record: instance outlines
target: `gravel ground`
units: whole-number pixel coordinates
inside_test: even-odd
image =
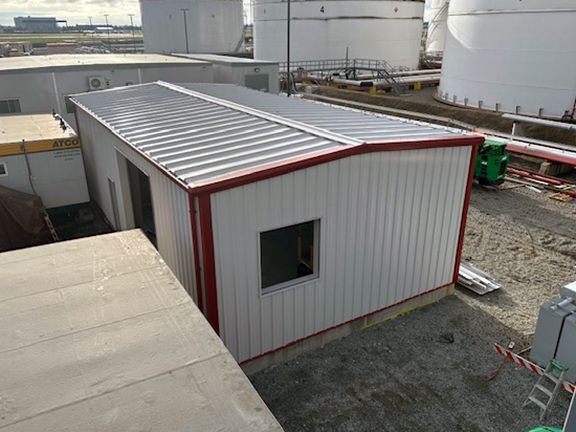
[[[472,432],[525,432],[539,425],[538,411],[534,406],[521,408],[536,378],[526,370],[507,365],[496,379],[489,382],[485,377],[498,366],[501,358],[494,353],[491,343],[515,341],[518,349],[529,346],[540,303],[557,294],[560,284],[576,279],[576,203],[561,203],[548,199],[548,193],[539,194],[524,188],[506,189],[512,186],[506,183],[500,191],[474,188],[463,255],[479,267],[489,272],[503,284],[503,290],[480,297],[464,290],[435,304],[328,344],[324,348],[303,354],[291,361],[268,369],[250,377],[254,385],[287,432],[330,431],[374,431],[393,432],[433,430]],[[567,394],[563,392],[546,424],[560,426],[569,402]]]
[[[551,194],[545,192],[541,194],[526,188],[519,188],[504,190],[488,190],[476,187],[473,194],[468,218],[463,256],[479,268],[487,271],[503,285],[504,289],[484,297],[461,295],[463,301],[490,314],[504,324],[520,333],[527,342],[535,329],[539,305],[545,300],[557,296],[559,287],[568,282],[576,280],[576,202],[563,203],[547,198]],[[503,189],[515,186],[506,183]]]

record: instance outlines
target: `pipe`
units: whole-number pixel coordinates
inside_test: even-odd
[[[339,84],[351,85],[364,88],[373,87],[375,82],[371,81],[361,80],[352,80],[346,79],[334,78],[333,77],[332,82]]]
[[[513,120],[514,122],[518,122],[536,124],[556,128],[568,130],[576,130],[576,125],[567,123],[563,123],[551,120],[548,120],[531,117],[518,115],[514,114],[503,114],[502,117],[506,119]]]

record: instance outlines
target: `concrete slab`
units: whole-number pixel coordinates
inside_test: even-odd
[[[131,231],[0,254],[0,274],[3,280],[0,292],[0,432],[95,431],[282,431],[280,426],[200,312],[143,234],[139,231]]]

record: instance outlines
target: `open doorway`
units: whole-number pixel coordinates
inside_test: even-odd
[[[156,232],[153,209],[150,182],[148,176],[134,165],[130,161],[126,160],[134,220],[135,227],[141,229],[152,243],[157,247]]]

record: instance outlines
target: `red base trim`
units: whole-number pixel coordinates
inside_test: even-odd
[[[450,283],[411,297],[396,303],[347,321],[320,331],[294,341],[246,360],[239,362],[240,365],[242,365],[282,350],[299,343],[322,334],[329,332],[343,326],[351,323],[385,311],[394,307],[398,306],[415,299],[432,293],[439,290],[444,289],[453,285],[454,284]]]

